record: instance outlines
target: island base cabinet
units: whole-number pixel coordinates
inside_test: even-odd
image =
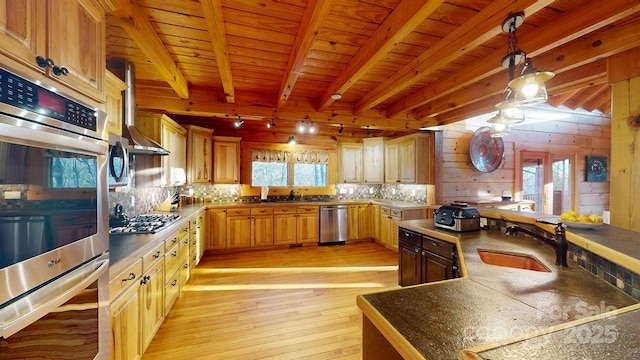
[[[141,282],[142,296],[142,330],[143,352],[147,349],[157,331],[163,322],[165,313],[165,299],[164,292],[165,288],[164,273],[164,261],[159,261],[150,269],[144,274]]]
[[[362,360],[403,360],[403,358],[397,351],[366,316],[363,316],[363,331]]]

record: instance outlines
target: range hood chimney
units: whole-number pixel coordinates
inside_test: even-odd
[[[124,121],[122,129],[122,136],[129,140],[129,153],[133,155],[168,155],[169,151],[165,149],[156,142],[143,135],[135,126],[135,72],[134,65],[125,59],[117,58],[112,58],[107,61],[107,68],[126,83],[128,87],[124,90],[123,103]]]

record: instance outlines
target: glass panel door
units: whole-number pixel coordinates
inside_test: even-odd
[[[558,215],[565,211],[572,209],[573,199],[574,176],[573,161],[574,155],[556,154],[551,154],[547,152],[521,151],[521,157],[520,169],[522,176],[522,200],[530,200],[535,202],[535,211],[549,214]]]

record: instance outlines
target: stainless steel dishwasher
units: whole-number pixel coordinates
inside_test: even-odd
[[[347,205],[327,205],[320,207],[320,236],[319,245],[340,244],[346,243],[347,237]]]

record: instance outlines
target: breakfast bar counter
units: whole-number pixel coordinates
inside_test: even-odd
[[[458,245],[462,278],[408,287],[396,290],[358,296],[357,303],[363,313],[363,359],[404,359],[506,358],[538,358],[538,347],[544,339],[545,353],[564,353],[586,341],[599,351],[615,350],[614,358],[634,358],[640,338],[634,334],[634,324],[640,321],[639,305],[635,299],[583,268],[569,258],[569,269],[555,266],[555,250],[538,239],[522,236],[508,236],[498,230],[481,230],[459,233],[435,229],[431,220],[410,220],[397,224],[402,228],[454,243]],[[498,250],[532,255],[550,269],[549,273],[484,264],[478,253],[479,249]],[[572,343],[571,329],[584,322],[592,323],[590,336],[583,331]],[[613,347],[595,332],[601,329],[608,329],[606,341],[617,344]],[[527,343],[518,342],[523,339],[529,339]]]

